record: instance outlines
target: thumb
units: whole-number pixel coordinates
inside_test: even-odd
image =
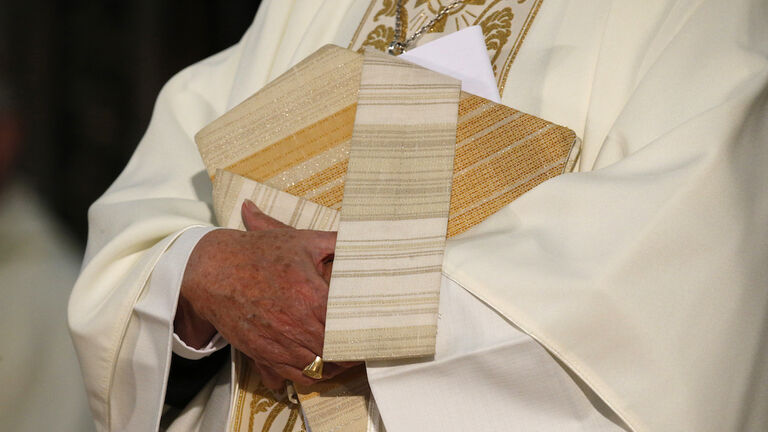
[[[250,200],[246,199],[243,203],[241,209],[241,216],[245,227],[247,231],[255,231],[285,228],[291,228],[291,227],[276,220],[265,214]]]

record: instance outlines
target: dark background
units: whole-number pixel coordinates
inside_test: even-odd
[[[21,178],[35,189],[49,208],[74,235],[83,248],[87,232],[86,212],[89,205],[104,192],[126,164],[148,124],[155,99],[162,85],[177,71],[236,43],[251,23],[258,7],[259,0],[192,0],[184,2],[157,0],[115,1],[70,1],[0,0],[0,131],[7,136],[18,136],[12,172],[13,177]],[[2,166],[5,151],[0,153],[0,175]]]

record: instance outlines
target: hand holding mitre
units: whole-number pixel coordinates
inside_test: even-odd
[[[302,369],[322,353],[328,288],[336,237],[336,232],[297,230],[271,218],[263,213],[250,201],[245,201],[241,210],[246,231],[223,229],[211,231],[200,240],[189,258],[182,283],[178,309],[174,323],[175,331],[188,345],[199,348],[206,344],[217,331],[235,347],[252,359],[267,388],[280,389],[285,379],[309,386],[316,381],[302,374]],[[345,370],[346,365],[326,364],[323,378],[330,378]]]

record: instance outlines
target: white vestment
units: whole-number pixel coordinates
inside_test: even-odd
[[[764,1],[713,1],[585,2],[545,0],[507,76],[502,103],[574,129],[585,142],[578,173],[547,181],[467,233],[449,241],[444,266],[444,286],[455,284],[440,306],[470,291],[550,351],[573,378],[562,386],[585,385],[634,430],[762,430],[768,423],[768,395],[765,332],[768,315],[768,231],[768,195],[761,186],[768,183],[768,112],[767,7]],[[192,138],[198,130],[325,43],[346,46],[369,2],[365,0],[323,1],[264,1],[256,20],[239,44],[176,75],[160,93],[150,127],[125,171],[90,211],[90,236],[83,271],[70,301],[70,322],[98,427],[117,431],[132,421],[142,383],[131,379],[136,358],[146,358],[145,367],[156,370],[170,349],[170,335],[137,354],[137,309],[154,266],[181,233],[195,225],[211,225],[210,187]],[[500,318],[483,314],[487,326],[501,325],[498,333],[443,345],[444,352],[461,348],[473,354],[427,364],[368,369],[374,394],[390,431],[437,429],[473,420],[476,431],[491,426],[483,421],[493,416],[506,419],[508,430],[516,430],[515,417],[500,409],[478,413],[451,409],[464,392],[475,400],[487,394],[489,407],[500,397],[517,397],[521,405],[547,406],[547,396],[534,385],[492,374],[516,358],[510,340],[529,341]],[[451,374],[452,364],[474,369],[460,388],[443,388],[441,378]],[[195,401],[181,419],[202,428],[201,401]],[[221,387],[212,382],[199,398],[221,405]],[[441,330],[461,323],[459,310],[451,322],[441,321]],[[557,421],[526,429],[560,430]],[[435,415],[448,424],[418,424]]]

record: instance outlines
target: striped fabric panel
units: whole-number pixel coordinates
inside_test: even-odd
[[[245,199],[251,200],[265,213],[277,220],[298,229],[307,229],[327,231],[336,231],[339,225],[340,217],[339,212],[312,202],[224,170],[217,170],[214,182],[213,194],[217,219],[222,226],[229,228],[245,230],[240,213],[240,208]]]
[[[323,151],[351,137],[362,62],[362,56],[351,51],[328,45],[302,61],[278,78],[210,124],[197,133],[195,139],[209,175],[213,177],[217,169],[229,168],[232,172],[264,182],[264,176],[279,175],[286,162],[291,165],[317,155]]]
[[[326,361],[346,361],[419,357],[433,354],[437,327],[438,297],[452,179],[460,85],[459,81],[410,64],[391,56],[369,51],[364,57],[354,127],[346,176],[333,272],[330,282],[323,355]]]
[[[368,408],[372,402],[371,393],[366,376],[364,367],[360,366],[348,371],[330,381],[325,381],[306,388],[299,386],[297,388],[299,400],[303,411],[311,427],[312,432],[362,432],[368,430],[369,421],[376,421],[380,419],[369,419],[370,414]]]
[[[313,124],[302,129],[289,136],[269,145],[257,152],[230,165],[227,170],[253,179],[268,179],[276,176],[303,162],[323,154],[339,144],[350,139],[353,131],[349,126],[354,123],[356,104],[351,104]]]
[[[448,237],[460,234],[483,220],[542,182],[564,172],[577,153],[580,142],[573,131],[538,118],[473,96],[464,94],[460,103],[459,125],[457,132],[457,144],[448,233]]]

